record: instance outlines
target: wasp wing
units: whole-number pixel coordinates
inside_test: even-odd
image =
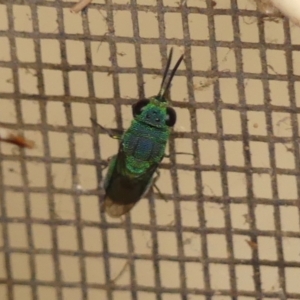
[[[128,174],[126,167],[126,156],[123,150],[122,143],[117,156],[113,163],[113,167],[108,176],[105,186],[105,190],[106,192],[104,202],[104,208],[107,214],[112,217],[119,217],[123,215],[132,209],[135,204],[139,201],[152,185],[152,180],[154,173],[158,166],[155,162],[146,172],[142,174],[137,177],[133,177]]]

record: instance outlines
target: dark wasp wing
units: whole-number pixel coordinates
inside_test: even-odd
[[[126,169],[126,157],[121,143],[118,154],[114,163],[113,169],[109,175],[105,188],[106,192],[104,202],[104,207],[107,214],[112,217],[119,217],[130,211],[133,207],[149,189],[152,183],[152,180],[154,173],[158,166],[155,162],[146,172],[142,174],[137,177],[133,177],[129,175]]]

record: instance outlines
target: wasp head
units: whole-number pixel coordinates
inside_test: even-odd
[[[167,76],[170,66],[172,58],[173,53],[173,49],[172,47],[168,58],[161,85],[158,95],[149,99],[145,99],[139,101],[133,105],[133,116],[139,121],[147,124],[153,127],[160,128],[165,126],[172,127],[176,124],[176,113],[174,109],[168,106],[168,104],[166,100],[166,96],[169,91],[170,86],[173,78],[180,64],[183,59],[183,55],[180,56],[173,69],[168,80],[166,80]]]
[[[154,127],[161,128],[165,126],[172,127],[176,124],[176,113],[174,109],[168,106],[166,102],[162,102],[153,97],[153,98],[141,100],[134,104],[132,108],[134,118],[139,121],[145,123],[150,126]]]

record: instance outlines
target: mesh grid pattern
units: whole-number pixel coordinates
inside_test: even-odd
[[[263,20],[248,0],[184,0],[95,0],[84,14],[73,15],[68,11],[74,3],[67,1],[15,1],[1,0],[0,8],[0,127],[21,131],[38,146],[32,150],[22,150],[0,143],[0,208],[1,214],[0,249],[0,298],[4,300],[129,299],[158,300],[300,299],[300,289],[299,176],[299,74],[299,29],[289,24],[287,20]],[[158,185],[167,201],[154,191],[146,199],[142,199],[124,220],[114,220],[99,212],[99,196],[103,195],[100,185],[105,174],[98,165],[117,151],[117,143],[92,125],[89,118],[93,117],[102,125],[111,128],[127,129],[132,118],[130,105],[138,99],[155,95],[160,83],[161,71],[171,45],[178,57],[182,49],[186,56],[175,77],[171,92],[172,103],[177,112],[178,122],[169,143],[170,158],[163,161]],[[175,154],[183,151],[193,153],[194,157]]]

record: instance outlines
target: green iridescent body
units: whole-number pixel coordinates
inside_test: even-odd
[[[120,138],[120,142],[118,154],[112,158],[104,183],[105,195],[104,206],[107,213],[112,217],[118,217],[129,211],[147,192],[153,183],[154,174],[165,155],[166,145],[173,127],[176,121],[176,114],[174,110],[170,108],[165,98],[165,90],[160,89],[160,93],[156,96],[149,99],[141,100],[133,106],[133,112],[134,118],[129,128],[123,134]],[[166,90],[168,89],[172,79],[183,57],[181,57],[174,69],[171,78],[168,83]],[[172,55],[171,51],[162,84],[163,85]]]
[[[146,172],[154,164],[159,164],[163,158],[165,153],[166,144],[171,132],[170,128],[164,124],[164,122],[166,111],[166,106],[154,99],[151,99],[150,102],[140,116],[137,116],[132,122],[131,126],[124,134],[122,143],[124,151],[126,154],[126,169],[135,177]],[[162,121],[155,125],[155,127],[151,124],[152,120],[148,123],[145,119],[147,114],[155,112],[157,109],[155,116],[156,118],[159,113]],[[156,103],[153,105],[150,103]]]

